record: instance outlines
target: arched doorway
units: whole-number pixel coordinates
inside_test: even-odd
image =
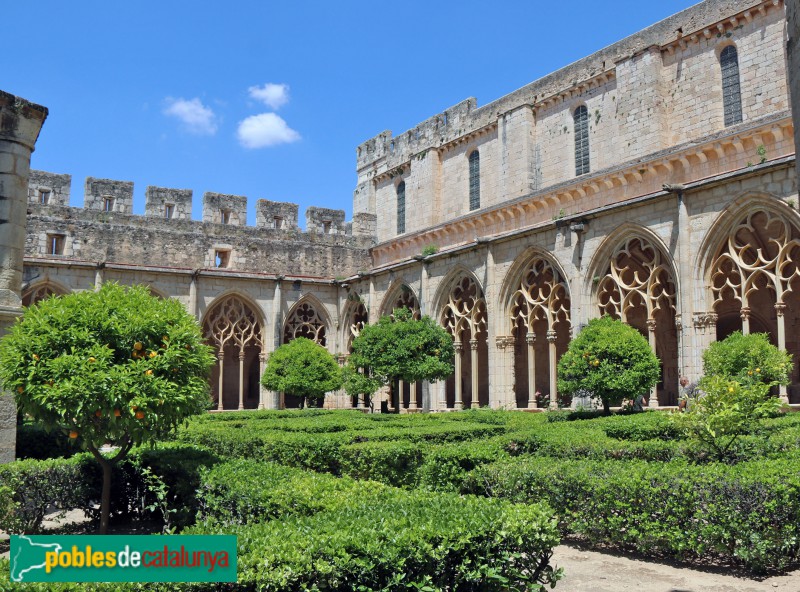
[[[607,314],[632,326],[648,339],[652,349],[661,362],[661,379],[651,394],[649,405],[653,408],[662,405],[675,406],[678,402],[678,340],[676,322],[676,288],[671,266],[662,252],[652,241],[640,236],[634,236],[623,241],[615,248],[603,275],[599,280],[597,288],[597,299],[601,314]]]
[[[68,290],[62,288],[48,281],[41,281],[25,290],[22,297],[22,305],[26,307],[52,296],[59,296],[68,293]]]
[[[442,326],[453,336],[455,351],[455,373],[446,383],[446,404],[448,408],[462,409],[468,405],[474,408],[489,404],[488,373],[487,322],[486,304],[483,291],[475,279],[465,274],[452,284],[440,317]]]
[[[716,339],[725,339],[732,331],[741,330],[744,334],[759,332],[768,333],[773,344],[791,353],[794,361],[790,387],[781,387],[780,393],[786,402],[800,403],[800,371],[797,366],[800,350],[800,303],[797,298],[800,287],[800,234],[797,227],[781,216],[767,210],[758,210],[745,215],[730,229],[718,248],[710,267],[710,282],[714,311],[717,315]]]
[[[210,345],[216,348],[217,363],[212,371],[212,397],[216,400],[218,412],[228,409],[251,409],[263,407],[263,403],[260,399],[260,378],[265,357],[262,334],[263,325],[259,317],[250,306],[237,296],[230,295],[213,304],[206,315],[203,324],[203,332]]]
[[[535,256],[524,268],[516,289],[511,296],[510,313],[515,356],[515,388],[516,404],[518,408],[534,408],[549,404],[550,408],[557,406],[557,361],[567,349],[570,337],[570,303],[567,284],[553,265],[541,256]]]

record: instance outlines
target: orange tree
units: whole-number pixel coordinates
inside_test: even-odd
[[[187,417],[207,409],[210,403],[207,375],[214,360],[209,347],[205,345],[197,322],[178,301],[154,298],[144,286],[126,288],[108,282],[98,291],[85,291],[48,299],[31,306],[0,342],[0,384],[16,396],[18,410],[39,422],[47,429],[61,432],[96,458],[103,470],[100,531],[105,534],[108,528],[112,468],[136,445],[154,441],[166,435]],[[112,447],[111,452],[101,453],[100,448],[107,445]]]
[[[558,389],[560,393],[571,395],[581,392],[590,393],[592,397],[600,400],[607,415],[611,403],[618,404],[623,397],[634,398],[638,395],[646,395],[659,379],[660,373],[659,360],[652,351],[648,342],[636,329],[606,315],[601,318],[592,320],[570,343],[567,351],[560,359],[558,365]]]

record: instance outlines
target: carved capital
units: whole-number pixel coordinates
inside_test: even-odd
[[[240,362],[243,362],[245,359],[245,353],[244,349],[241,349],[239,352],[238,358]]]
[[[647,319],[646,324],[649,332],[655,332],[657,325],[657,321],[654,319]]]
[[[774,305],[775,306],[776,314],[779,317],[783,317],[785,313],[786,308],[786,304],[779,302]]]
[[[751,309],[748,307],[742,307],[740,313],[741,319],[744,321],[748,320],[750,316]]]
[[[681,331],[683,330],[682,316],[680,313],[675,315],[675,324],[676,330],[680,332]]]
[[[531,332],[530,332],[526,334],[526,341],[530,346],[530,344],[534,344],[536,339],[536,334]]]
[[[550,331],[547,331],[547,340],[548,342],[553,343],[556,341],[557,335],[556,331],[552,330],[548,330]]]
[[[471,351],[477,351],[479,342],[477,339],[471,339],[469,342],[470,346]]]
[[[461,354],[463,351],[463,344],[461,341],[458,341],[454,342],[454,347],[456,354]]]
[[[497,348],[503,350],[507,347],[513,347],[516,339],[512,336],[496,336],[495,344]]]
[[[224,360],[224,349],[222,348],[220,348],[218,352],[217,357],[220,362]]]
[[[714,312],[711,312],[706,314],[706,323],[707,327],[713,328],[716,326],[718,318],[718,314]]]

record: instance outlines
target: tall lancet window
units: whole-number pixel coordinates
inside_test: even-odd
[[[589,133],[589,120],[587,106],[581,105],[575,111],[573,115],[574,122],[575,142],[575,157],[576,177],[590,172]]]

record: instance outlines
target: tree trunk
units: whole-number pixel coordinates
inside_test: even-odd
[[[603,414],[606,415],[610,415],[610,404],[608,400],[604,398],[603,403]]]
[[[100,460],[98,459],[103,470],[103,485],[101,499],[101,509],[100,534],[107,534],[108,532],[110,509],[111,482],[112,472],[112,465],[107,459]]]

